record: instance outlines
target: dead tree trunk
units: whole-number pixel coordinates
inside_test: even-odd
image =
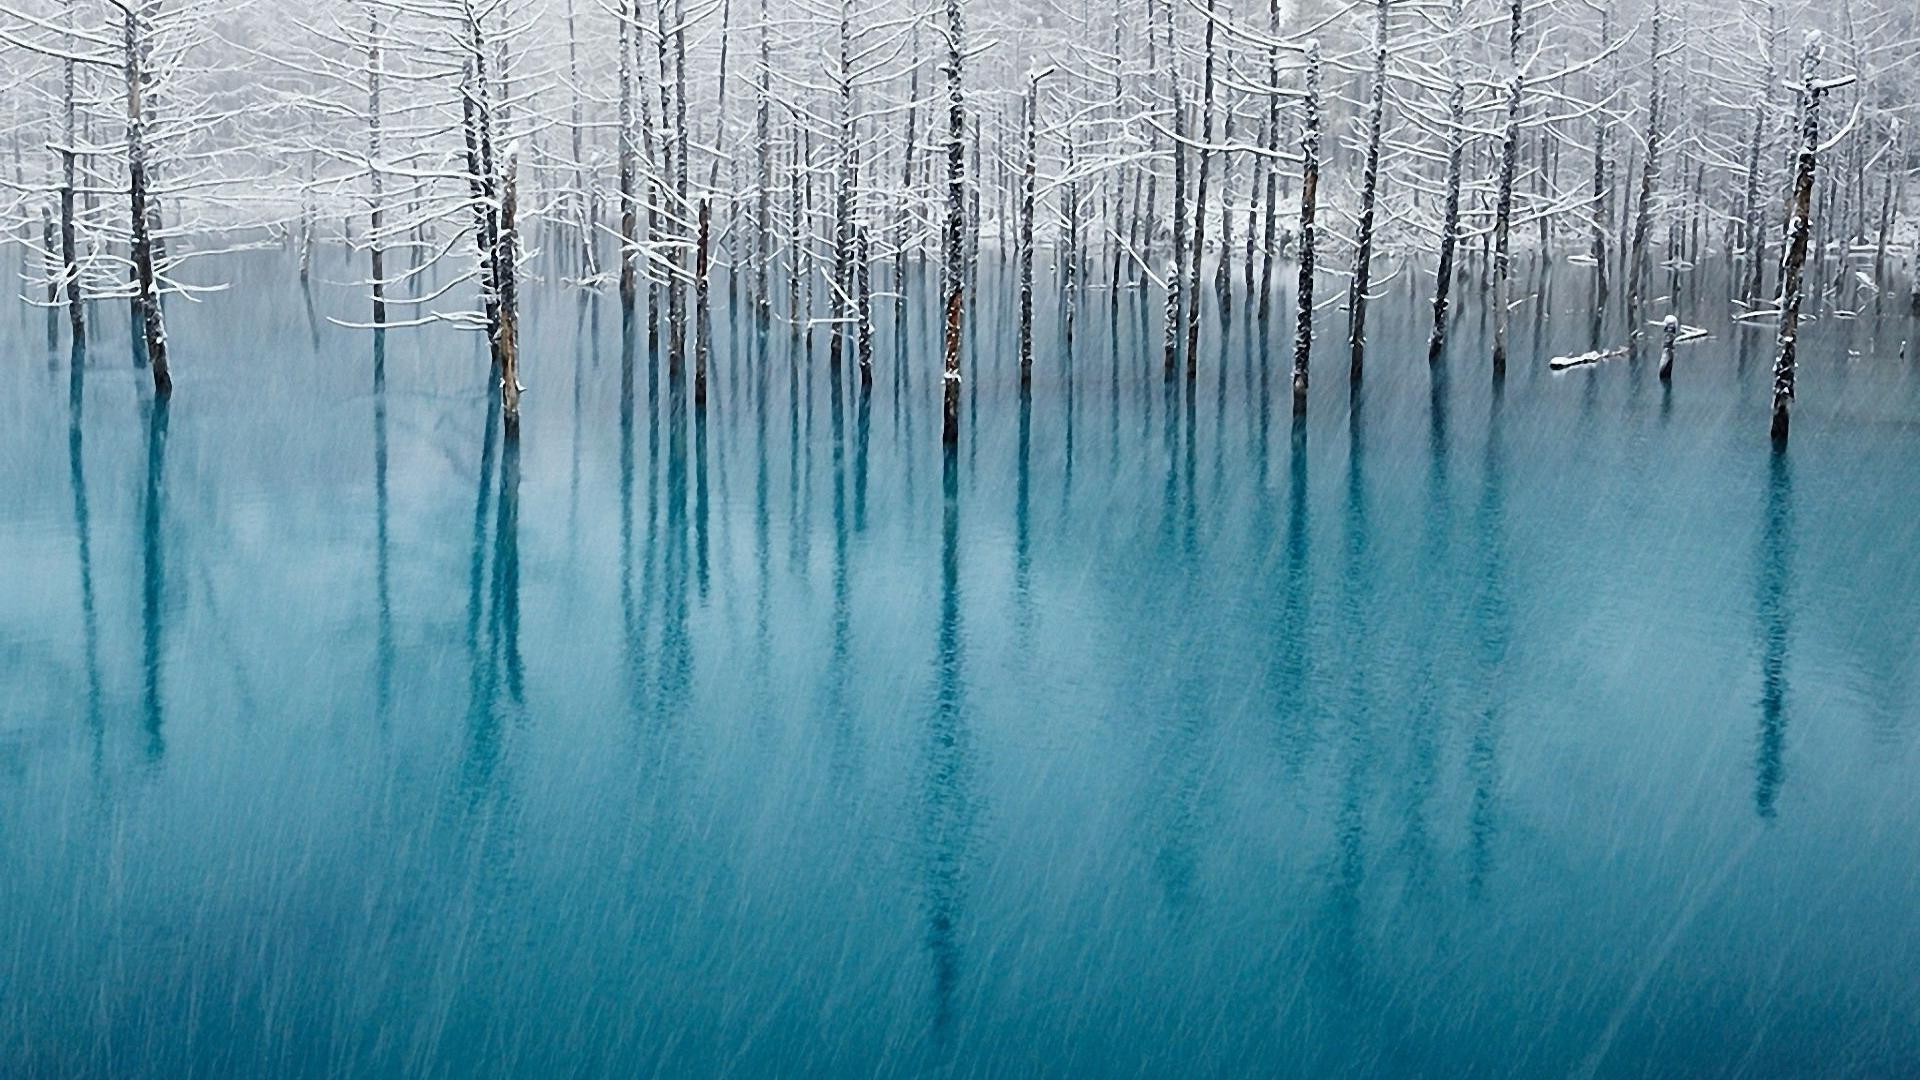
[[[41,224],[40,242],[42,255],[42,268],[46,281],[46,300],[45,304],[47,341],[50,354],[56,346],[58,338],[58,313],[57,308],[61,286],[61,268],[58,264],[59,255],[58,228],[52,207],[42,205],[40,210]]]
[[[1083,271],[1080,188],[1076,173],[1076,148],[1070,133],[1064,140],[1065,169],[1069,179],[1064,188],[1062,197],[1065,203],[1062,225],[1064,233],[1061,258],[1063,299],[1063,332],[1069,349],[1074,342],[1075,320]]]
[[[298,276],[303,286],[310,282],[317,212],[314,190],[317,180],[317,152],[310,152],[302,194],[301,230]]]
[[[1387,76],[1389,0],[1376,0],[1376,17],[1373,36],[1374,70],[1368,109],[1368,138],[1363,172],[1357,247],[1349,297],[1350,381],[1360,383],[1363,374],[1366,333],[1366,319],[1379,180],[1379,164],[1384,122],[1385,85]]]
[[[697,410],[704,411],[706,405],[710,346],[710,318],[711,224],[711,197],[703,195],[699,202],[697,224],[697,243],[694,284],[695,296],[695,340],[694,404]]]
[[[1321,135],[1320,131],[1322,56],[1319,42],[1308,43],[1306,60],[1304,112],[1302,126],[1302,182],[1298,242],[1299,277],[1293,367],[1293,406],[1296,414],[1304,413],[1307,399],[1314,310],[1315,224],[1317,190],[1319,178]]]
[[[1763,170],[1770,172],[1767,134],[1775,121],[1774,86],[1778,77],[1775,44],[1780,31],[1780,14],[1777,2],[1769,1],[1768,8],[1768,30],[1763,46],[1764,59],[1763,82],[1754,106],[1754,118],[1747,160],[1747,179],[1743,220],[1748,263],[1745,278],[1745,294],[1749,303],[1758,302],[1765,287],[1766,241],[1768,226],[1765,200],[1759,195],[1763,188]]]
[[[1108,221],[1110,241],[1107,246],[1110,259],[1109,281],[1111,312],[1117,319],[1122,277],[1125,266],[1127,239],[1131,238],[1131,223],[1126,223],[1123,230],[1122,214],[1127,202],[1128,170],[1119,168],[1114,170],[1114,180],[1110,195],[1110,210]],[[1117,59],[1113,66],[1110,92],[1109,119],[1117,118],[1122,109],[1126,94],[1124,65],[1117,60],[1124,56],[1122,27],[1124,14],[1116,4],[1111,22],[1111,55]]]
[[[579,39],[575,0],[567,0],[565,11],[568,52],[568,71],[572,87],[569,121],[574,187],[571,200],[574,208],[575,225],[579,232],[579,251],[582,278],[592,279],[598,275],[595,201],[584,149],[584,101],[579,60]]]
[[[1496,380],[1504,376],[1507,362],[1510,301],[1511,257],[1511,229],[1518,150],[1518,144],[1523,76],[1518,70],[1512,74],[1508,88],[1506,127],[1502,146],[1494,225],[1494,292],[1495,336],[1492,359],[1493,373]]]
[[[873,343],[870,236],[867,224],[857,223],[855,236],[856,250],[855,284],[857,288],[857,357],[863,394],[871,391],[873,381],[872,368]]]
[[[674,130],[673,183],[675,212],[683,216],[690,210],[688,165],[689,135],[687,116],[686,61],[686,37],[688,29],[684,0],[674,0]],[[670,373],[679,376],[684,374],[687,327],[686,297],[683,284],[677,279],[671,284],[669,293],[670,329]],[[684,268],[684,254],[677,249],[670,261],[675,272]]]
[[[1173,0],[1163,0],[1162,9],[1169,54],[1167,62],[1169,95],[1172,126],[1171,151],[1173,155],[1173,204],[1172,237],[1174,270],[1166,285],[1172,295],[1167,307],[1168,322],[1164,334],[1164,377],[1171,381],[1176,375],[1181,334],[1181,317],[1184,307],[1182,296],[1185,281],[1187,198],[1187,179],[1185,113],[1180,93],[1178,48],[1174,36]]]
[[[760,330],[766,329],[770,313],[768,272],[771,255],[771,69],[766,0],[760,0],[756,105],[756,123],[758,179],[755,208],[754,272],[754,303]]]
[[[788,224],[787,258],[788,280],[788,321],[790,337],[797,342],[802,334],[801,321],[803,314],[809,314],[802,306],[803,244],[803,143],[800,130],[796,122],[789,149]]]
[[[85,310],[78,255],[76,212],[77,175],[76,62],[70,55],[63,64],[63,144],[61,152],[60,237],[61,275],[65,286],[72,339],[77,344],[85,341]],[[73,0],[68,0],[66,11],[70,48],[73,28]]]
[[[1270,314],[1273,285],[1273,274],[1279,243],[1278,227],[1279,205],[1278,185],[1280,170],[1277,164],[1271,164],[1266,174],[1263,240],[1263,262],[1259,306],[1259,316],[1264,326]],[[1267,147],[1277,152],[1281,143],[1281,110],[1279,86],[1280,71],[1279,58],[1280,0],[1269,0],[1268,8],[1267,91]]]
[[[383,29],[377,9],[370,9],[367,51],[368,109],[369,247],[373,323],[384,326],[387,314],[384,239],[384,180],[381,163],[382,145],[382,67],[383,61],[382,38]]]
[[[1201,99],[1202,126],[1195,199],[1193,205],[1192,245],[1186,295],[1186,377],[1190,383],[1197,377],[1198,342],[1201,318],[1201,277],[1205,251],[1206,219],[1209,174],[1213,152],[1209,147],[1213,138],[1213,124],[1216,20],[1214,14],[1217,0],[1208,0],[1204,51]]]
[[[1223,339],[1231,312],[1231,260],[1234,243],[1232,227],[1232,214],[1234,195],[1233,158],[1231,152],[1221,155],[1220,254],[1215,271],[1215,292],[1220,312]],[[1235,125],[1235,110],[1231,107],[1226,110],[1221,140],[1231,146]]]
[[[1895,204],[1904,193],[1903,187],[1896,196],[1896,172],[1903,182],[1905,173],[1900,166],[1904,159],[1896,126],[1893,132],[1888,151],[1890,163],[1883,180],[1883,189],[1877,227],[1877,235],[1873,268],[1873,282],[1876,312],[1879,310],[1886,286],[1885,269]]]
[[[1910,262],[1910,276],[1909,315],[1915,317],[1920,317],[1920,236],[1916,236],[1914,249]]]
[[[913,65],[911,70],[905,121],[905,131],[902,154],[899,215],[894,226],[893,274],[895,295],[894,306],[894,335],[904,338],[907,321],[907,241],[913,185],[920,85],[921,59],[919,51],[919,32],[916,24],[912,41]]]
[[[1594,289],[1593,308],[1596,321],[1609,293],[1607,233],[1611,217],[1611,188],[1608,180],[1610,171],[1613,123],[1609,108],[1602,108],[1595,111],[1594,148],[1591,182],[1591,217],[1590,255],[1594,264]],[[1601,10],[1599,49],[1603,52],[1610,47],[1613,2],[1609,0]],[[1604,102],[1611,102],[1613,79],[1599,75],[1600,98]]]
[[[1440,245],[1433,302],[1433,323],[1429,340],[1429,362],[1436,363],[1444,352],[1450,314],[1450,298],[1460,223],[1462,168],[1465,145],[1465,59],[1459,41],[1453,41],[1448,48],[1450,77],[1447,130],[1448,151]],[[1464,0],[1452,0],[1450,33],[1457,38],[1464,29]]]
[[[831,318],[829,349],[829,370],[836,383],[841,379],[843,354],[850,339],[849,328],[852,312],[850,289],[852,265],[852,195],[856,139],[851,65],[852,25],[851,0],[841,0],[839,7],[838,56],[835,80],[839,107],[837,168],[834,197],[834,254],[833,275],[829,291],[829,310]]]
[[[635,55],[634,36],[639,24],[638,0],[629,7],[624,6],[617,12],[619,57],[617,67],[620,84],[618,114],[618,195],[620,202],[620,253],[619,294],[623,311],[631,314],[637,297],[637,271],[635,260],[638,225],[638,210],[636,198],[635,85]]]
[[[948,59],[947,211],[943,260],[945,315],[943,395],[943,444],[951,448],[958,444],[961,379],[960,360],[964,315],[966,204],[965,148],[965,109],[963,85],[964,29],[961,0],[946,0]]]
[[[1799,141],[1781,274],[1782,307],[1773,382],[1771,436],[1776,444],[1785,444],[1789,432],[1790,408],[1796,392],[1797,333],[1804,292],[1804,269],[1811,228],[1810,217],[1819,143],[1819,106],[1825,91],[1816,81],[1822,45],[1818,31],[1808,35],[1801,62],[1800,81],[1801,108]]]
[[[1641,308],[1647,280],[1651,273],[1646,253],[1651,227],[1660,167],[1660,153],[1663,135],[1661,60],[1664,19],[1660,0],[1655,0],[1651,21],[1650,74],[1647,123],[1646,156],[1643,166],[1628,267],[1628,311],[1630,356],[1637,357],[1643,334]]]
[[[650,247],[667,233],[663,223],[669,217],[665,211],[671,144],[665,131],[661,131],[656,146],[656,125],[653,110],[654,95],[647,82],[649,66],[641,52],[647,40],[638,0],[633,1],[632,69],[635,84],[633,95],[637,108],[639,172],[646,174],[634,178],[634,197],[638,198],[642,178],[645,182],[645,240]],[[647,321],[647,348],[650,354],[658,349],[660,324],[665,307],[661,276],[650,271],[646,275],[648,290]],[[659,124],[664,126],[669,115],[664,36],[658,50],[660,59]],[[628,260],[637,262],[639,256],[637,251],[628,254]]]
[[[139,322],[157,396],[170,396],[171,384],[166,334],[155,267],[156,259],[153,217],[148,180],[148,126],[145,92],[148,75],[145,70],[146,32],[136,7],[127,7],[124,20],[124,66],[126,85],[126,136],[129,176],[131,247],[135,286],[134,311]]]
[[[496,331],[496,349],[499,356],[503,415],[507,437],[514,438],[518,435],[520,397],[522,390],[518,377],[519,356],[518,345],[517,263],[519,244],[517,183],[518,147],[510,147],[505,155],[503,169],[499,184],[500,197],[498,241],[495,251],[493,277],[495,283],[499,313]]]
[[[484,66],[470,58],[463,73],[462,88],[462,111],[469,198],[473,214],[479,285],[490,349],[490,364],[496,376],[500,365],[496,329],[498,325],[498,291],[493,277],[497,242],[491,170],[482,130]]]
[[[1144,187],[1136,181],[1132,219],[1136,256],[1133,279],[1137,285],[1152,274],[1149,268],[1153,263],[1158,206],[1160,173],[1158,165],[1162,131],[1156,124],[1148,134],[1148,159],[1145,165],[1146,177]],[[1158,40],[1149,17],[1146,29],[1146,47],[1148,71],[1158,70]]]
[[[1263,172],[1275,164],[1262,155],[1256,154],[1249,159],[1247,197],[1243,226],[1244,236],[1244,248],[1242,266],[1242,287],[1249,314],[1254,310],[1260,221]],[[1258,133],[1255,137],[1259,146],[1273,149],[1272,136],[1266,130],[1265,120],[1256,111],[1255,118]]]
[[[1023,156],[1021,180],[1021,214],[1017,253],[1019,281],[1019,356],[1021,389],[1026,390],[1031,387],[1033,302],[1033,263],[1035,240],[1035,194],[1037,167],[1037,115],[1039,82],[1044,73],[1029,74],[1023,113]]]

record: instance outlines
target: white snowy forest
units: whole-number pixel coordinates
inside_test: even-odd
[[[1717,259],[1729,267],[1738,317],[1778,321],[1774,434],[1784,436],[1799,318],[1920,302],[1905,270],[1919,236],[1904,228],[1919,14],[1909,0],[1376,0],[1159,0],[1107,6],[1045,0],[821,0],[4,0],[0,6],[0,206],[20,298],[81,332],[90,300],[129,300],[161,394],[170,383],[164,297],[203,301],[229,287],[214,256],[253,246],[285,247],[305,271],[316,245],[351,244],[364,271],[365,308],[328,312],[337,323],[376,329],[451,323],[490,334],[510,430],[518,418],[518,293],[530,282],[617,294],[704,394],[710,289],[749,304],[768,328],[824,336],[831,359],[870,380],[874,326],[907,301],[909,271],[939,275],[950,440],[970,298],[981,258],[1009,260],[1015,289],[1056,291],[1068,321],[1128,297],[1164,319],[1165,374],[1194,371],[1201,319],[1228,314],[1236,290],[1292,351],[1295,399],[1323,369],[1362,377],[1368,301],[1400,275],[1417,276],[1433,307],[1431,354],[1443,353],[1449,302],[1482,295],[1497,314],[1491,370],[1503,370],[1515,262],[1539,256],[1595,268],[1594,306],[1624,305],[1632,350],[1686,339],[1689,313],[1659,308],[1670,276]],[[1312,314],[1343,310],[1345,339],[1312,345]],[[1277,275],[1297,284],[1287,311],[1272,311]],[[1030,314],[1022,320],[1022,365],[1031,361]]]

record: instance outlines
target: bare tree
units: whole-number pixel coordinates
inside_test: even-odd
[[[1314,310],[1315,228],[1320,167],[1322,51],[1318,42],[1309,42],[1306,61],[1304,112],[1301,137],[1302,175],[1297,251],[1299,279],[1292,379],[1295,414],[1304,412],[1307,399]]]
[[[1791,405],[1796,394],[1798,332],[1804,295],[1805,267],[1811,230],[1812,198],[1820,149],[1820,103],[1829,91],[1851,84],[1852,76],[1821,83],[1818,77],[1824,41],[1817,30],[1808,35],[1801,58],[1799,83],[1800,123],[1781,274],[1781,317],[1773,375],[1771,436],[1776,443],[1784,443],[1789,435]]]
[[[947,172],[947,204],[943,267],[943,290],[945,297],[944,373],[943,378],[943,443],[950,447],[957,445],[961,380],[960,358],[964,320],[964,235],[967,225],[965,158],[966,113],[963,80],[963,65],[966,49],[961,0],[946,0],[947,77],[948,91]]]

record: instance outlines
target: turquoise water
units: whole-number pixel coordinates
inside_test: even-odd
[[[1276,318],[1269,381],[1238,306],[1226,341],[1209,332],[1193,388],[1161,381],[1158,314],[1088,300],[1070,350],[1046,301],[1032,401],[1018,396],[1008,289],[983,288],[962,447],[942,459],[934,335],[915,303],[904,354],[883,311],[872,396],[832,389],[822,331],[808,363],[778,330],[764,350],[722,302],[704,423],[611,304],[530,286],[523,438],[501,446],[478,341],[441,329],[372,338],[325,321],[362,315],[343,287],[317,287],[310,310],[285,263],[261,256],[232,268],[243,289],[173,308],[175,397],[156,410],[118,307],[101,307],[80,375],[34,313],[0,311],[0,1055],[12,1076],[1112,1075],[1916,1075],[1920,1055],[1920,382],[1905,318],[1822,320],[1807,332],[1791,448],[1769,448],[1767,331],[1715,323],[1663,388],[1649,360],[1550,374],[1546,358],[1591,347],[1583,272],[1556,268],[1517,317],[1514,368],[1497,394],[1487,374],[1485,315],[1468,311],[1440,380],[1425,365],[1425,308],[1407,276],[1378,304],[1366,385],[1350,395],[1337,313],[1326,316],[1309,417],[1295,425],[1285,391],[1290,319]]]

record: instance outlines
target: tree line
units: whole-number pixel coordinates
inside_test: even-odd
[[[1364,379],[1370,302],[1402,274],[1421,278],[1431,299],[1429,361],[1444,362],[1461,297],[1474,294],[1494,315],[1489,375],[1504,375],[1523,259],[1587,267],[1595,315],[1618,313],[1626,341],[1568,362],[1640,356],[1646,327],[1662,326],[1663,375],[1707,302],[1777,326],[1772,433],[1786,438],[1802,319],[1881,312],[1920,236],[1901,227],[1913,152],[1909,128],[1919,11],[1901,0],[1352,0],[1149,0],[1105,6],[1036,0],[317,0],[292,8],[262,0],[0,0],[0,122],[12,160],[0,196],[23,296],[80,342],[105,301],[125,302],[157,395],[171,392],[166,307],[222,288],[212,256],[270,243],[292,248],[305,281],[318,244],[350,245],[367,308],[335,320],[378,332],[445,323],[485,334],[507,434],[518,434],[522,282],[611,292],[705,409],[714,287],[751,312],[763,331],[823,345],[831,377],[871,388],[876,327],[890,306],[896,338],[923,283],[939,311],[944,440],[957,440],[969,318],[983,287],[1017,290],[1022,386],[1031,381],[1035,262],[1045,260],[1067,337],[1097,310],[1153,312],[1167,381],[1195,379],[1206,320],[1255,319],[1273,337],[1276,266],[1294,267],[1291,379],[1296,410],[1327,357],[1313,348],[1317,313],[1342,310],[1349,380]],[[1730,296],[1682,299],[1681,280],[1708,265],[1725,267]],[[1920,286],[1909,271],[1903,308],[1920,315]]]

